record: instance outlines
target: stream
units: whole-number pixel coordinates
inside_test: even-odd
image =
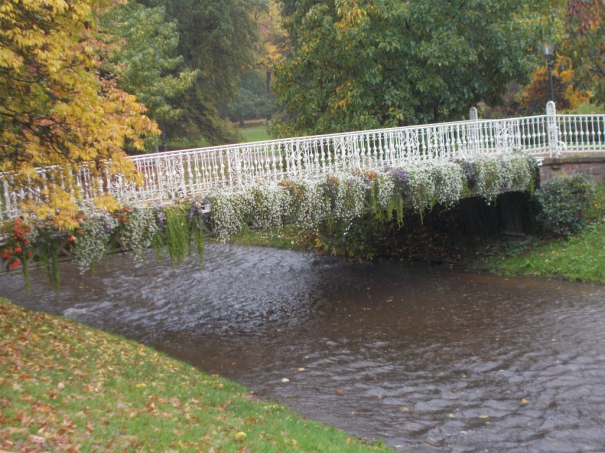
[[[172,268],[166,259],[160,265],[152,252],[144,266],[129,255],[111,257],[108,269],[99,264],[96,275],[80,274],[72,264],[61,265],[61,290],[58,302],[42,271],[33,270],[31,295],[25,296],[23,279],[19,274],[0,276],[0,295],[23,307],[68,317],[145,343],[210,373],[216,373],[248,386],[258,397],[276,399],[309,418],[331,424],[369,441],[382,439],[397,450],[415,452],[564,452],[605,451],[605,287],[518,277],[505,278],[419,263],[382,262],[350,263],[342,259],[272,249],[208,243],[203,266],[194,258],[181,268]]]

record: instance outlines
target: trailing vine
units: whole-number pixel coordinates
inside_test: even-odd
[[[191,205],[189,212],[188,219],[193,239],[197,249],[200,261],[202,264],[204,257],[204,226],[205,222],[204,213],[204,209],[211,203],[206,199],[202,201],[194,201]]]
[[[186,256],[190,254],[191,249],[188,220],[186,210],[181,206],[177,205],[166,208],[166,219],[165,244],[172,262],[173,266],[182,265]]]

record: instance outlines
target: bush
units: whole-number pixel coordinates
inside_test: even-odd
[[[569,178],[556,178],[542,185],[541,189],[536,192],[536,197],[542,208],[541,218],[544,222],[544,228],[558,236],[567,237],[581,230],[585,224],[584,216],[590,206],[594,191],[592,184],[582,175],[576,175]]]

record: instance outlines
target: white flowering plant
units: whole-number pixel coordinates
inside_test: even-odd
[[[94,213],[81,223],[81,225],[74,236],[72,252],[73,251],[73,261],[80,271],[81,274],[90,268],[94,272],[94,263],[105,256],[111,237],[112,232],[118,227],[118,221],[117,217],[106,212]]]

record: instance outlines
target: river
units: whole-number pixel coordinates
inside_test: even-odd
[[[398,450],[414,452],[556,452],[605,451],[605,287],[528,278],[482,275],[441,266],[393,262],[349,263],[341,259],[280,250],[208,244],[203,267],[194,261],[175,270],[166,261],[159,265],[151,253],[146,265],[133,261],[130,255],[113,257],[107,270],[100,265],[96,276],[80,275],[72,264],[61,265],[61,301],[57,302],[42,272],[34,270],[31,295],[25,297],[23,279],[18,275],[0,277],[0,294],[24,307],[61,315],[141,341],[205,370],[245,384],[258,396],[283,402],[303,415],[335,426],[366,439],[381,439]]]

